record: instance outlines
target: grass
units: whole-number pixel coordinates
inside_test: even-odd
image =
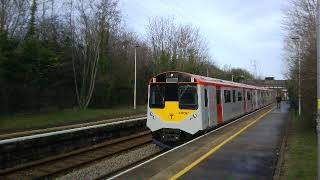
[[[317,171],[317,141],[316,134],[315,130],[311,127],[309,123],[300,117],[294,114],[292,121],[292,125],[288,135],[287,150],[285,157],[285,161],[286,173],[287,179],[316,179]]]
[[[8,115],[4,116],[0,116],[0,133],[20,131],[31,129],[36,129],[41,128],[58,126],[72,124],[108,119],[120,117],[132,116],[133,115],[138,115],[146,113],[146,106],[137,106],[137,109],[135,110],[131,107],[121,107],[109,109],[94,109],[80,110],[68,109],[61,111],[46,113],[21,114]]]

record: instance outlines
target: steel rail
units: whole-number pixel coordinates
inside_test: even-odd
[[[51,157],[45,159],[20,165],[20,166],[0,171],[0,178],[8,179],[12,179],[12,177],[23,177],[24,172],[28,172],[28,176],[34,179],[40,179],[54,176],[58,174],[62,174],[69,171],[108,157],[133,149],[146,144],[151,143],[151,131],[145,131],[140,133],[112,140],[87,148],[85,148],[68,153]],[[69,163],[62,163],[64,167],[50,169],[51,166],[55,164],[60,164],[65,161],[73,161],[77,163],[71,164]],[[41,172],[44,168],[45,172]],[[87,155],[90,154],[90,156]]]

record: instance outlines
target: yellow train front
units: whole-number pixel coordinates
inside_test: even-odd
[[[275,97],[275,92],[271,90],[259,87],[207,77],[181,72],[166,72],[158,75],[151,79],[149,85],[148,98],[147,127],[153,132],[153,141],[157,144],[163,147],[172,147],[188,140],[199,133],[218,126],[223,123],[226,123],[232,120],[263,107],[273,102]]]
[[[176,72],[169,72],[158,75],[150,81],[148,95],[148,106],[147,125],[153,133],[153,141],[157,144],[163,147],[172,147],[191,138],[193,134],[202,129],[202,124],[199,120],[198,85],[192,77],[182,73]]]

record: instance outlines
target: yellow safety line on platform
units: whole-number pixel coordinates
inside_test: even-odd
[[[258,117],[258,118],[243,128],[237,132],[236,133],[225,140],[220,144],[216,146],[205,154],[203,155],[195,161],[193,162],[188,166],[179,172],[175,175],[170,178],[170,180],[174,180],[177,179],[190,170],[204,160],[212,154],[218,150],[227,143],[232,140],[239,135],[244,131],[264,117],[266,115],[271,112],[274,108],[272,108],[272,109]]]

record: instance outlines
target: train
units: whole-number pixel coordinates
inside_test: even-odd
[[[276,95],[276,91],[270,89],[218,79],[193,74],[184,72],[174,71],[167,71],[159,74],[151,78],[149,82],[148,89],[147,126],[152,132],[153,142],[162,147],[171,148],[189,140],[196,136],[216,127],[231,121],[268,105],[274,102]]]

